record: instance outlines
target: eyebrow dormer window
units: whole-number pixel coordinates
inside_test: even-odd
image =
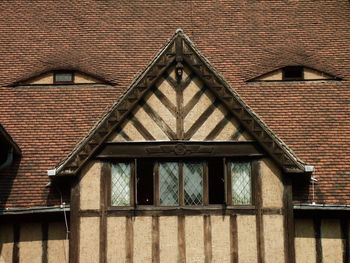
[[[282,69],[284,70],[282,71],[283,75],[283,80],[288,80],[286,81],[295,80],[304,80],[303,67],[299,66],[288,66]]]
[[[54,72],[54,84],[69,84],[74,83],[74,73],[70,71],[57,71],[59,72]]]

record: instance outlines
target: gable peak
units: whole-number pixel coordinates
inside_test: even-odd
[[[284,171],[292,173],[298,173],[305,172],[305,165],[266,125],[245,103],[235,91],[211,65],[207,59],[198,51],[194,45],[182,30],[177,30],[173,36],[138,77],[133,82],[124,94],[112,107],[90,132],[83,141],[81,141],[71,153],[56,169],[58,174],[69,175],[76,174],[81,168],[97,151],[100,147],[109,137],[113,131],[125,121],[132,112],[142,101],[146,93],[152,89],[157,82],[167,71],[171,67],[175,67],[177,87],[180,88],[183,81],[184,71],[185,66],[189,68],[204,84],[223,106],[239,121],[242,126],[280,166]]]

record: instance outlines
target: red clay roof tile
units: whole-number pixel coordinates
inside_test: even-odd
[[[62,160],[87,133],[95,123],[131,83],[134,77],[144,68],[177,28],[183,28],[198,48],[248,104],[281,139],[305,162],[315,165],[317,182],[316,187],[316,201],[320,203],[337,204],[350,204],[348,194],[350,190],[350,105],[350,5],[347,0],[314,2],[304,1],[227,1],[213,2],[153,1],[71,2],[37,2],[13,1],[0,3],[0,87],[0,122],[22,149],[23,157],[15,163],[13,169],[0,176],[0,206],[13,207],[54,205],[58,198],[47,185],[48,179],[46,171]],[[66,67],[92,73],[116,84],[115,86],[37,87],[26,87],[14,88],[6,86],[33,74],[54,68]],[[343,81],[271,83],[245,83],[248,79],[290,63],[304,64],[343,78]],[[294,200],[303,202],[311,201],[311,187],[298,187],[295,191]]]

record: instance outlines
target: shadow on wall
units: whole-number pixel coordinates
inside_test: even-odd
[[[17,173],[19,169],[21,158],[17,156],[15,156],[12,165],[0,171],[0,212],[5,209],[6,205],[11,193],[13,184],[16,179]]]

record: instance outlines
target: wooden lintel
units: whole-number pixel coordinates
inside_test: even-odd
[[[252,141],[244,142],[200,142],[178,141],[170,141],[168,142],[125,142],[121,143],[117,142],[109,142],[104,144],[96,157],[99,158],[160,158],[166,156],[167,158],[182,157],[260,157],[264,155],[258,144]]]

